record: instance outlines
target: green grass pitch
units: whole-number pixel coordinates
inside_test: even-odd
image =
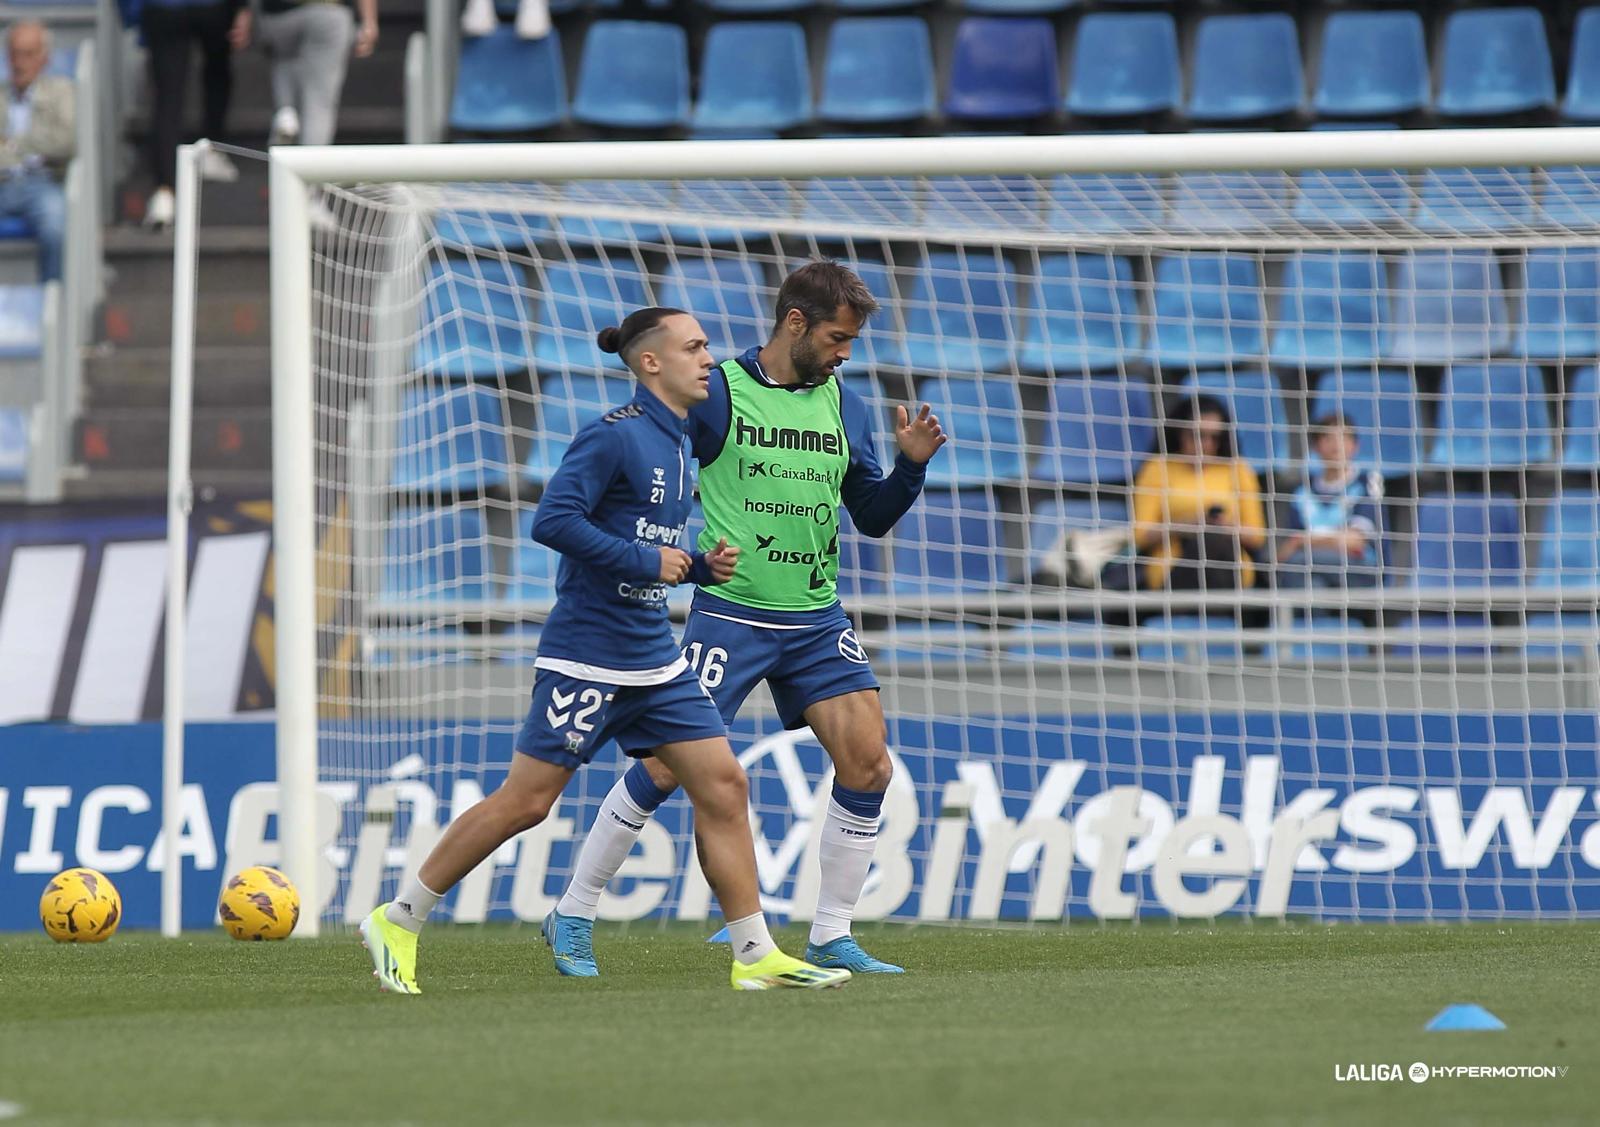
[[[56,946],[40,934],[0,937],[0,1110],[21,1123],[731,1123],[816,1125],[842,1123],[1594,1123],[1600,1115],[1600,925],[1353,926],[1168,926],[996,929],[870,927],[860,933],[873,951],[912,969],[905,977],[858,978],[839,991],[738,994],[727,988],[727,948],[704,944],[705,928],[601,927],[595,939],[604,977],[590,981],[558,979],[534,927],[434,928],[423,937],[420,998],[381,995],[354,935],[247,945],[208,933],[169,943],[147,934],[123,934],[98,947]],[[1337,1082],[1336,1066],[1417,1062],[1439,1065],[1564,1065],[1565,1078]],[[1498,1033],[1424,1033],[1423,1023],[1449,1002],[1480,1002],[1510,1027]],[[804,935],[792,929],[779,938],[796,952]]]

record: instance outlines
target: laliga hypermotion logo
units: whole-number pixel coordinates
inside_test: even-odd
[[[815,751],[804,759],[823,765],[821,777],[806,768],[799,750],[801,745],[820,746],[810,728],[778,732],[757,741],[737,757],[750,776],[751,801],[754,814],[756,858],[763,910],[797,919],[810,919],[815,907],[818,884],[818,846],[835,774],[825,752]],[[919,820],[915,784],[899,755],[890,748],[893,776],[886,796],[874,860],[855,917],[860,920],[882,918],[899,907],[911,890],[913,874],[907,846]]]

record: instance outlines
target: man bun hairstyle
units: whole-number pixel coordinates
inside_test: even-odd
[[[656,329],[667,317],[684,314],[684,310],[668,307],[647,307],[636,310],[628,315],[619,326],[611,326],[601,329],[596,336],[596,345],[602,352],[621,355],[625,363],[631,364],[633,357],[630,352],[644,337]]]
[[[859,276],[847,267],[833,260],[818,258],[788,274],[780,286],[775,307],[775,331],[782,326],[791,310],[798,310],[804,318],[808,328],[833,318],[840,307],[848,307],[863,323],[879,309],[878,303]]]

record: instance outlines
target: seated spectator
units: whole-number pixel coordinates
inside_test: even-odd
[[[1255,580],[1254,554],[1264,547],[1266,523],[1259,481],[1249,463],[1235,456],[1227,407],[1214,397],[1198,396],[1185,400],[1169,413],[1164,453],[1148,459],[1135,476],[1132,501],[1134,546],[1142,561],[1139,586],[1148,589],[1219,591],[1253,587]]]
[[[1359,436],[1343,417],[1334,414],[1317,421],[1312,431],[1312,446],[1323,466],[1294,492],[1286,522],[1293,530],[1278,546],[1276,578],[1279,586],[1296,587],[1374,586],[1381,571],[1380,542],[1382,483],[1377,473],[1361,473],[1353,463],[1359,449]]]
[[[61,176],[75,152],[75,90],[68,77],[43,74],[49,60],[51,44],[50,32],[39,22],[30,20],[14,24],[9,30],[7,45],[11,81],[4,86],[5,112],[0,118],[4,134],[0,147],[0,216],[23,218],[30,224],[37,239],[40,281],[58,280],[61,276],[65,210]]]

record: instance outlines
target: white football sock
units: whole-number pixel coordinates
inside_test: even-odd
[[[810,943],[821,945],[850,934],[853,914],[866,880],[877,841],[881,818],[862,818],[843,809],[835,799],[830,798],[819,849],[820,886],[817,906],[810,934]]]
[[[771,936],[763,913],[759,912],[726,924],[735,961],[745,965],[754,964],[777,949]]]
[[[426,887],[417,876],[412,876],[403,883],[395,899],[386,906],[385,919],[414,933],[418,933],[442,895]]]
[[[595,919],[603,890],[625,861],[650,815],[634,802],[627,786],[626,776],[621,776],[606,796],[579,852],[572,877],[556,908],[559,915]]]

